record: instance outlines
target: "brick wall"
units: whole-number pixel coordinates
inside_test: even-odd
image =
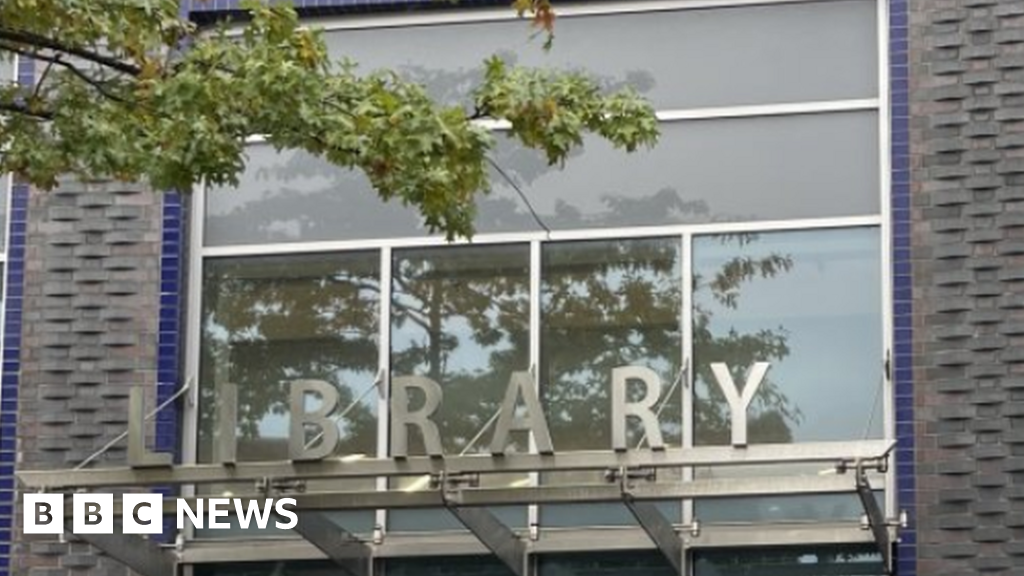
[[[911,0],[911,138],[913,166],[914,381],[917,425],[916,436],[918,573],[937,576],[984,573],[1024,574],[1024,0]]]
[[[143,385],[154,391],[157,378],[157,366],[162,206],[159,196],[133,186],[118,184],[69,184],[54,192],[30,195],[26,245],[21,379],[19,387],[18,451],[21,469],[73,468],[127,428],[127,399],[131,385]],[[89,576],[124,574],[121,565],[94,553],[83,543],[59,543],[48,537],[16,538],[12,558],[12,573],[36,576],[61,576],[89,568]],[[125,462],[124,441],[96,460],[92,466],[108,466]]]

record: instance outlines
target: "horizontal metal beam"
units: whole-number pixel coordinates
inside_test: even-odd
[[[114,534],[75,534],[71,537],[85,542],[102,551],[108,556],[124,565],[141,576],[176,576],[175,560],[171,557],[171,552],[163,549],[157,544],[138,535],[122,534],[118,528]]]
[[[660,451],[642,450],[629,451],[571,452],[551,454],[471,455],[440,458],[414,457],[403,459],[370,459],[353,461],[342,458],[331,458],[316,462],[266,462],[238,463],[232,466],[217,464],[182,465],[170,468],[136,469],[126,467],[74,470],[24,471],[16,473],[23,487],[32,490],[60,491],[64,489],[243,482],[326,479],[414,476],[445,473],[449,475],[525,472],[546,472],[632,468],[676,468],[688,466],[708,467],[782,463],[803,463],[878,458],[890,453],[895,443],[889,440],[752,445],[744,448],[717,447],[672,448]]]
[[[700,537],[685,537],[688,549],[796,545],[868,544],[875,542],[869,530],[862,529],[859,520],[840,523],[769,524],[725,526],[702,524]],[[193,564],[221,562],[243,562],[327,559],[325,554],[304,540],[293,538],[272,539],[261,538],[257,540],[205,541],[191,541],[181,553],[181,563]],[[542,530],[538,540],[530,543],[530,554],[589,552],[596,550],[655,550],[655,545],[640,527],[603,527],[591,529]],[[425,556],[488,555],[488,549],[471,534],[455,532],[432,533],[404,534],[389,533],[383,543],[373,545],[375,558],[403,558]]]
[[[855,493],[855,482],[852,475],[828,475],[820,476],[758,477],[701,479],[684,482],[644,483],[629,488],[632,500],[643,501],[728,498],[757,496]],[[447,504],[461,506],[501,506],[539,504],[616,502],[623,498],[619,484],[560,485],[508,488],[464,488],[447,496]],[[437,490],[409,492],[392,490],[359,492],[319,492],[290,494],[286,496],[296,500],[295,510],[350,510],[403,509],[444,507],[446,503]],[[247,509],[249,501],[265,502],[266,497],[262,495],[231,495],[241,500]],[[163,505],[164,514],[175,514],[177,507],[176,498],[166,498]],[[118,518],[122,512],[120,497],[115,495],[114,515]],[[182,498],[194,511],[196,497]],[[70,496],[64,508],[66,515],[70,517],[72,509]]]

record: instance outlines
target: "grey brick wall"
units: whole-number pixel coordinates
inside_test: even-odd
[[[1024,574],[1024,193],[1024,0],[911,0],[911,138],[913,162],[913,244],[915,364],[914,368],[917,429],[917,486],[918,574],[931,576],[987,573]]]
[[[19,393],[18,449],[21,469],[66,468],[74,467],[127,428],[127,398],[132,385],[145,385],[152,390],[156,380],[156,353],[158,312],[161,208],[160,197],[137,187],[120,184],[71,184],[49,193],[33,193],[29,205],[26,252],[22,371]],[[33,576],[112,576],[126,573],[120,565],[91,551],[89,546],[81,542],[60,543],[49,537],[18,538],[12,553],[12,573]],[[124,442],[98,458],[92,466],[107,466],[125,462]]]

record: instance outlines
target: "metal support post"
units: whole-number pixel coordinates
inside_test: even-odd
[[[883,560],[883,564],[886,574],[893,575],[892,556],[892,545],[889,532],[889,526],[884,514],[875,497],[874,492],[867,476],[865,465],[861,462],[857,462],[855,470],[855,483],[856,491],[864,509],[868,524]]]

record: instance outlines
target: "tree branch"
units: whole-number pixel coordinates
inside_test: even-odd
[[[51,111],[43,110],[38,110],[34,111],[23,104],[11,103],[0,103],[0,111],[5,111],[17,114],[23,115],[42,120],[53,120],[55,116]]]
[[[0,41],[0,50],[7,50],[29,58],[34,58],[51,64],[47,68],[37,84],[36,91],[37,95],[45,80],[51,66],[55,64],[63,67],[67,69],[79,78],[96,89],[100,94],[109,99],[126,104],[132,103],[123,98],[110,92],[106,88],[101,81],[93,78],[71,63],[63,60],[61,55],[45,55],[20,48],[2,41]]]
[[[55,62],[51,60],[47,65],[39,79],[34,90],[32,98],[37,99],[44,83],[48,77],[49,74]]]
[[[74,46],[70,46],[58,41],[39,34],[11,29],[0,26],[0,38],[9,41],[47,49],[77,57],[118,71],[131,76],[137,76],[141,75],[141,69],[133,65],[118,59],[102,55],[90,50]]]

